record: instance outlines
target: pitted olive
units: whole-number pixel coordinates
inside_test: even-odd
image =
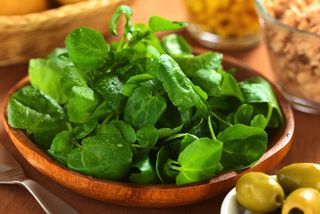
[[[311,188],[299,188],[294,191],[288,196],[284,202],[281,213],[284,214],[300,213],[307,214],[320,214],[320,192],[315,189]]]
[[[245,208],[253,211],[260,212],[271,212],[275,210],[281,206],[284,199],[284,192],[280,185],[278,184],[276,180],[263,173],[259,172],[250,172],[240,177],[236,184],[236,197],[239,204]]]

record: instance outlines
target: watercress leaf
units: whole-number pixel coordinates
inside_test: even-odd
[[[209,97],[207,101],[207,104],[212,108],[210,109],[226,110],[230,108],[230,103],[226,97],[222,96],[215,96],[213,97]],[[233,123],[233,120],[232,121]]]
[[[252,105],[248,104],[241,104],[243,105],[239,106],[235,113],[234,118],[234,122],[235,124],[240,123],[247,125],[249,125],[254,115],[254,107]]]
[[[207,125],[207,121],[205,119],[201,118],[201,119],[195,121],[190,128],[188,132],[190,134],[195,135],[199,137],[209,136],[209,130]]]
[[[77,139],[82,139],[88,135],[96,128],[97,124],[97,120],[96,119],[92,119],[87,122],[88,123],[81,124],[75,127],[72,131],[73,136]]]
[[[62,131],[55,136],[49,150],[48,151],[49,155],[50,155],[59,162],[64,165],[67,165],[67,155],[75,148],[75,144],[78,142],[75,142],[73,138],[73,134],[69,131]]]
[[[67,48],[57,48],[48,54],[47,58],[58,66],[62,70],[68,66],[72,66],[74,65],[70,58],[69,57],[68,53],[66,49]]]
[[[74,170],[94,177],[111,180],[118,180],[122,178],[128,174],[131,166],[133,153],[132,152],[129,145],[125,142],[119,133],[109,132],[104,134],[85,138],[81,143],[82,143],[81,147],[73,149],[67,156],[67,163],[68,167]]]
[[[66,116],[64,111],[62,107],[52,98],[41,91],[37,89],[32,86],[27,86],[14,93],[10,98],[9,103],[7,108],[8,116],[8,122],[10,126],[14,128],[25,129],[29,134],[33,133],[37,143],[42,147],[46,149],[50,147],[51,142],[55,135],[61,131],[66,128]]]
[[[182,36],[175,34],[170,34],[165,36],[161,39],[161,43],[163,48],[167,54],[172,55],[179,55],[186,54],[191,55],[192,53],[192,49],[191,47],[186,40]]]
[[[175,168],[176,161],[170,159],[170,154],[169,147],[167,146],[162,146],[158,152],[157,154],[156,165],[156,172],[159,179],[162,183],[173,183],[178,173],[178,171],[172,169],[174,166]]]
[[[135,183],[144,184],[150,184],[158,182],[158,177],[157,177],[155,169],[151,163],[151,162],[148,155],[144,155],[133,161],[132,166],[132,168],[137,172],[132,172],[129,177],[130,181]]]
[[[256,104],[260,104],[269,105],[265,108],[269,110],[265,114],[266,119],[267,117],[268,126],[272,127],[276,127],[283,123],[283,117],[278,103],[275,94],[274,94],[271,86],[267,81],[260,77],[254,77],[250,79],[239,83],[242,92],[244,96],[246,104],[247,103]],[[271,114],[269,116],[266,114]],[[267,107],[270,106],[271,108]]]
[[[169,158],[169,147],[167,146],[162,146],[158,152],[157,154],[156,163],[156,173],[158,177],[162,184],[163,183],[169,183],[170,181],[170,179],[166,178],[164,175],[163,171],[165,164]]]
[[[102,67],[105,61],[109,47],[105,40],[103,36],[100,32],[93,29],[88,28],[84,27],[80,27],[68,35],[66,38],[65,44],[68,51],[69,56],[74,64],[81,69],[85,69],[94,70]]]
[[[151,31],[154,32],[164,31],[173,30],[177,30],[185,27],[188,24],[185,22],[173,22],[164,18],[157,16],[151,16],[149,19],[148,25]]]
[[[210,96],[219,96],[221,93],[222,75],[214,70],[200,69],[195,71],[194,72],[194,73],[192,77],[191,77],[193,82],[198,85]]]
[[[158,130],[152,125],[149,124],[139,129],[136,134],[137,139],[137,143],[142,147],[140,148],[148,149],[152,148],[156,143],[158,139]]]
[[[39,123],[36,128],[36,129],[33,130],[28,132],[28,133],[32,133],[35,142],[41,149],[46,150],[49,148],[53,140],[57,133],[61,132],[62,130],[66,130],[67,128],[65,122],[66,121],[49,121],[51,122],[46,121],[46,122]]]
[[[131,95],[136,88],[140,86],[140,83],[145,82],[145,81],[154,79],[154,77],[152,75],[143,73],[145,74],[141,74],[135,75],[129,78],[125,84],[122,89],[122,93],[126,96],[131,96]]]
[[[162,128],[158,129],[158,133],[159,139],[168,137],[173,135],[176,134],[182,130],[183,126],[183,124],[180,125],[174,128]]]
[[[263,129],[255,127],[248,126],[241,124],[236,124],[225,129],[218,134],[217,139],[223,142],[223,151],[221,159],[221,163],[226,170],[238,170],[246,168],[250,166],[260,159],[261,156],[263,155],[267,148],[268,138],[267,133]]]
[[[241,91],[237,82],[237,81],[231,73],[226,72],[222,72],[223,79],[222,81],[221,90],[221,94],[224,96],[228,96],[236,98],[238,101],[243,102],[244,99]]]
[[[194,77],[194,72],[201,69],[210,71],[219,69],[222,65],[221,66],[223,56],[221,53],[213,52],[208,52],[195,56],[190,55],[174,56],[174,58],[177,62],[185,74],[190,78]]]
[[[132,36],[133,26],[131,22],[132,12],[132,11],[130,7],[125,5],[122,5],[118,7],[113,15],[112,15],[110,23],[109,28],[110,33],[114,35],[118,35],[117,31],[117,27],[119,19],[121,14],[124,14],[126,18],[125,31],[125,37],[130,40]]]
[[[86,86],[81,87],[77,86],[73,86],[70,93],[68,105],[67,103],[67,110],[69,118],[70,121],[76,123],[85,123],[89,121],[91,117],[93,112],[97,106],[99,102],[97,97],[92,89]]]
[[[60,104],[66,102],[67,98],[63,90],[60,85],[60,79],[62,71],[63,70],[52,61],[47,59],[31,59],[29,63],[29,76],[31,84],[35,87],[41,90],[48,95],[54,99]]]
[[[167,92],[170,99],[173,104],[178,107],[179,111],[185,111],[193,107],[198,103],[202,101],[198,94],[194,91],[192,82],[187,78],[173,58],[168,55],[164,54],[159,58],[157,69],[156,72],[157,78],[161,81],[166,92]]]
[[[26,86],[21,89],[13,94],[10,98],[7,110],[8,110],[8,121],[11,127],[15,128],[26,129],[31,131],[35,127],[41,122],[48,121],[61,121],[65,120],[65,114],[63,108],[53,99],[41,91],[37,89],[32,86]]]
[[[181,140],[179,148],[180,153],[190,144],[195,141],[199,139],[197,136],[190,134],[186,134],[182,140]]]
[[[264,129],[267,125],[267,121],[265,117],[263,116],[265,115],[259,114],[258,114],[254,116],[250,123],[250,126],[256,127]]]
[[[221,156],[222,152],[222,142],[217,140],[213,140],[208,138],[201,138],[194,141],[187,146],[180,154],[178,158],[178,162],[180,165],[179,173],[176,178],[176,185],[182,185],[202,181],[212,178],[216,174]]]
[[[124,109],[124,114],[123,116],[125,121],[131,124],[138,129],[148,124],[155,125],[160,117],[166,109],[166,103],[164,98],[160,96],[156,95],[152,95],[152,91],[148,90],[144,87],[140,87],[135,89],[132,95],[128,99]]]
[[[108,105],[106,101],[103,101],[102,103],[97,106],[97,108],[96,108],[91,116],[91,119],[95,119],[99,121],[100,122],[102,122],[106,117],[114,115],[115,113],[111,106]]]
[[[117,75],[113,74],[108,74],[102,77],[95,83],[94,88],[98,93],[104,97],[106,102],[115,110],[119,112],[121,112],[122,109],[124,105],[126,98],[122,93],[123,84],[122,82]]]
[[[175,56],[175,59],[179,64],[184,73],[197,85],[207,92],[209,96],[216,96],[220,94],[222,81],[222,74],[216,71],[217,69],[221,67],[222,55],[219,53],[211,52],[195,56]]]
[[[74,66],[67,66],[62,72],[60,79],[60,85],[61,89],[63,89],[65,94],[69,96],[70,94],[71,88],[74,86],[87,86],[87,84],[85,80],[84,80],[82,76],[78,71],[78,69]]]
[[[137,137],[135,132],[131,125],[128,124],[123,121],[119,120],[112,120],[110,123],[110,125],[112,125],[116,127],[119,131],[121,134],[121,135],[130,145],[134,143],[135,142]]]

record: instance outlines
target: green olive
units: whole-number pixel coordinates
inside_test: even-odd
[[[271,178],[267,175],[263,173],[259,172],[250,172],[240,177],[236,184],[236,197],[239,204],[245,208],[257,212],[271,212],[275,210],[281,206],[284,199],[284,192],[281,186],[277,182],[276,180]]]
[[[319,214],[320,212],[320,192],[315,189],[311,188],[299,188],[292,192],[287,198],[284,202],[281,213],[284,214],[300,213],[307,214]]]
[[[295,163],[282,168],[277,174],[277,180],[285,191],[286,192],[288,193],[298,188],[304,187],[308,187],[316,189],[320,191],[320,166],[319,164],[307,163]]]

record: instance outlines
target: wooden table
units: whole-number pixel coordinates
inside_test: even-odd
[[[178,214],[181,213],[219,213],[220,206],[224,195],[199,203],[187,206],[173,208],[159,209],[127,208],[99,201],[82,196],[67,189],[54,182],[40,173],[28,164],[17,151],[4,131],[2,124],[0,126],[0,141],[18,160],[22,164],[27,176],[36,181],[66,201],[82,213],[115,213],[119,214],[126,213],[143,213],[147,214],[166,213]],[[293,146],[287,156],[271,173],[273,173],[282,166],[294,162],[301,162],[305,161],[312,162],[320,162],[320,116],[307,114],[296,111],[294,111],[296,125]],[[183,2],[179,0],[137,0],[134,6],[134,22],[143,22],[147,20],[150,15],[159,15],[176,20],[186,20],[186,14],[183,6]],[[10,214],[25,213],[43,213],[41,208],[27,191],[21,187],[17,186],[10,186],[2,185],[0,188],[0,213]],[[272,80],[273,78],[266,51],[265,45],[262,43],[254,49],[240,53],[225,53],[235,57],[241,60],[258,71],[264,74]],[[27,65],[14,65],[0,68],[0,101],[13,84],[27,74]]]

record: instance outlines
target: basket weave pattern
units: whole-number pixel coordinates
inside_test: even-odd
[[[105,35],[108,30],[108,24],[112,14],[118,5],[123,4],[128,4],[132,2],[132,0],[101,0],[99,1],[87,1],[69,5],[37,13],[15,16],[0,16],[0,66],[27,62],[30,58],[43,57],[56,47],[60,47],[64,45],[64,40],[67,34],[79,26],[86,26],[97,29]]]

